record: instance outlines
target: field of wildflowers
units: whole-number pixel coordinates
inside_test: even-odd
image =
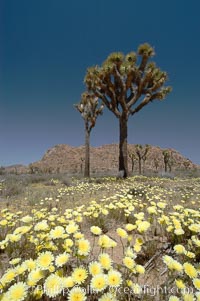
[[[181,179],[149,178],[136,176],[122,181],[111,178],[105,178],[101,183],[73,180],[69,187],[62,186],[58,181],[54,183],[54,197],[47,197],[37,202],[32,206],[25,206],[27,198],[19,209],[5,208],[0,211],[0,283],[1,301],[64,300],[74,301],[95,300],[105,301],[112,300],[165,300],[175,301],[182,300],[187,301],[200,300],[200,179]]]

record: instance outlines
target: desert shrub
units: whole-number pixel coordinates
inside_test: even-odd
[[[44,182],[45,187],[46,186],[56,186],[56,181],[53,179],[51,179]]]
[[[6,172],[4,167],[2,166],[0,166],[0,175],[4,175]]]
[[[106,181],[102,178],[90,178],[88,181],[88,183],[102,184]]]
[[[66,186],[71,186],[71,182],[70,179],[64,179],[61,181],[61,185],[62,184]]]
[[[8,178],[5,182],[4,187],[2,191],[3,198],[4,197],[9,197],[18,195],[24,192],[24,185],[23,181],[19,181],[14,177],[10,177],[12,178]]]
[[[161,172],[157,175],[162,178],[174,179],[175,176],[173,176],[175,175],[169,172],[163,172],[165,171]]]
[[[30,175],[29,178],[29,183],[31,183],[35,184],[47,181],[51,179],[52,177],[53,176],[42,174],[40,175]]]

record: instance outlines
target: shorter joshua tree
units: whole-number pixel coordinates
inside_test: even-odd
[[[169,150],[165,150],[161,153],[163,154],[164,166],[165,172],[167,172],[167,168],[170,160],[170,154]]]
[[[90,134],[93,127],[95,126],[98,115],[102,114],[103,109],[104,105],[103,104],[99,104],[98,97],[97,97],[93,94],[87,93],[89,92],[84,92],[81,97],[81,99],[80,103],[76,104],[75,103],[75,108],[80,112],[83,119],[84,119],[85,129],[85,165],[84,176],[86,177],[90,177]]]
[[[135,153],[129,152],[129,157],[131,160],[131,168],[132,174],[134,170],[135,160],[137,160]]]
[[[154,157],[153,160],[154,165],[157,173],[158,170],[159,164],[159,161],[157,157]]]
[[[139,174],[142,174],[142,160],[143,162],[143,171],[144,173],[146,158],[147,160],[147,153],[149,152],[150,148],[151,147],[147,144],[144,146],[140,145],[142,144],[137,144],[136,147],[136,151],[135,151],[138,158],[139,170]]]
[[[81,157],[80,159],[81,161],[80,170],[81,168],[81,175],[83,171],[83,166],[84,158]]]
[[[5,167],[1,166],[0,167],[0,175],[4,175],[6,172],[6,171]]]
[[[29,167],[29,172],[30,174],[34,174],[35,172],[35,168],[33,164],[31,162],[28,167]]]
[[[144,150],[142,158],[143,164],[143,174],[145,171],[145,166],[147,158],[147,155],[150,149],[150,145],[146,144],[143,148]]]
[[[169,172],[173,171],[172,170],[173,165],[175,164],[175,160],[173,156],[173,152],[171,152],[170,155],[169,161],[168,162]]]
[[[185,159],[187,160],[183,162],[183,164],[186,170],[188,170],[190,166],[190,160],[189,159]]]

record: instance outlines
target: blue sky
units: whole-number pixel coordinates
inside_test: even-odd
[[[26,164],[39,160],[48,148],[61,143],[77,146],[84,144],[84,132],[83,121],[79,113],[73,108],[73,104],[79,102],[81,93],[85,90],[83,80],[87,67],[97,64],[101,64],[112,51],[121,51],[125,53],[136,49],[140,43],[148,42],[155,47],[156,55],[154,59],[159,67],[168,72],[169,78],[168,84],[173,87],[173,91],[164,102],[156,101],[129,119],[129,128],[128,139],[129,143],[146,143],[163,147],[171,147],[180,151],[183,155],[200,164],[200,141],[199,137],[200,123],[200,94],[199,90],[200,82],[199,72],[200,68],[200,23],[199,18],[200,4],[198,0],[185,1],[131,0],[87,0],[83,1],[49,0],[0,0],[0,61],[0,166],[18,163]],[[111,112],[105,111],[104,115],[97,120],[97,124],[91,134],[91,144],[95,146],[118,142],[118,121]]]

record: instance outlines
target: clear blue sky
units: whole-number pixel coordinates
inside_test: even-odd
[[[96,64],[101,64],[110,52],[119,51],[126,53],[137,48],[140,43],[148,42],[155,47],[156,56],[154,58],[158,66],[169,73],[169,84],[173,87],[173,91],[164,102],[156,101],[129,119],[129,143],[146,143],[163,147],[173,147],[195,162],[200,164],[200,73],[200,21],[199,16],[200,4],[198,0],[183,1],[167,0],[169,1],[147,0],[140,1],[130,0],[56,0],[0,0],[0,64],[0,165],[8,165],[18,163],[26,164],[40,159],[48,148],[61,143],[77,146],[84,144],[84,134],[83,121],[79,113],[73,108],[73,104],[79,102],[81,94],[84,90],[83,80],[87,67]],[[118,142],[118,121],[111,113],[105,110],[105,114],[97,120],[97,125],[91,133],[91,144],[95,146]]]

